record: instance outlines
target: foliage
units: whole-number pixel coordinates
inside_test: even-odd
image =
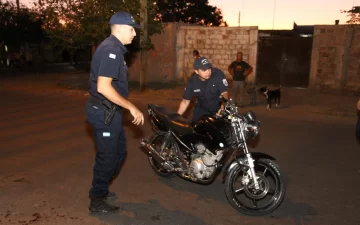
[[[7,45],[20,45],[26,42],[31,43],[38,43],[46,37],[41,27],[42,25],[42,20],[41,16],[35,10],[29,9],[22,5],[18,13],[16,5],[12,2],[7,1],[4,3],[0,2],[0,41],[4,41]]]
[[[115,12],[122,11],[126,11],[133,15],[134,19],[139,22],[140,20],[140,2],[131,0],[54,0],[39,0],[38,3],[34,3],[37,10],[43,12],[45,16],[44,30],[49,34],[54,45],[61,46],[71,49],[85,48],[87,46],[92,45],[96,45],[110,34],[110,28],[108,22],[110,18]],[[151,1],[147,1],[149,5],[148,10],[148,37],[163,30],[160,22],[154,20],[155,8]],[[150,44],[141,46],[145,48],[149,48]]]
[[[185,23],[202,25],[207,26],[227,26],[226,22],[223,19],[222,13],[220,9],[216,7],[209,5],[208,0],[157,0],[156,4],[159,10],[156,16],[157,19],[163,22],[181,22]]]
[[[344,10],[340,11],[343,13],[347,13],[350,18],[346,23],[351,24],[360,24],[360,6],[355,6],[350,10]]]

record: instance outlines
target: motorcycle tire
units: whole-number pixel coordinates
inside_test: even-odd
[[[167,170],[163,168],[150,156],[149,155],[148,159],[151,167],[157,175],[161,176],[162,177],[172,177],[176,175],[175,173]],[[156,144],[157,140],[160,144],[160,146],[156,146],[159,148],[164,140],[165,137],[156,133],[154,134],[153,134],[149,141],[150,144]]]
[[[225,193],[228,200],[231,205],[241,213],[246,215],[253,216],[263,216],[268,214],[272,212],[278,208],[284,200],[286,189],[283,176],[278,165],[273,161],[269,159],[259,159],[254,162],[255,166],[255,172],[262,190],[255,190],[254,186],[251,181],[245,185],[241,181],[240,183],[242,187],[236,190],[235,185],[236,181],[240,173],[246,174],[244,168],[237,164],[234,166],[225,179]],[[261,201],[265,201],[265,199],[269,199],[269,203],[263,206],[259,207],[255,207]],[[266,177],[267,173],[274,176],[274,182]],[[270,180],[274,184],[276,190],[270,190]],[[251,202],[251,207],[244,204],[245,202]],[[265,172],[259,169],[261,168],[265,168]],[[240,196],[242,193],[243,192],[244,197]],[[273,197],[269,196],[269,193],[273,195]],[[242,175],[240,179],[244,179]],[[254,193],[259,192],[261,193]]]

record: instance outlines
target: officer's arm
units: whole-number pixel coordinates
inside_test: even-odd
[[[218,78],[218,82],[219,92],[221,93],[220,95],[224,97],[226,99],[230,98],[229,97],[228,92],[228,83],[224,73],[220,70],[219,69],[220,74]],[[221,107],[219,111],[224,109],[224,104],[222,101]]]
[[[102,76],[101,75],[98,77],[97,86],[97,91],[101,94],[106,98],[112,102],[126,109],[130,110],[135,107],[132,103],[123,97],[116,91],[112,85],[112,79],[114,78]]]
[[[119,50],[115,49],[111,46],[106,47],[108,48],[103,49],[102,57],[99,70],[99,74],[97,82],[97,91],[110,101],[122,107],[131,111],[136,107],[130,102],[119,94],[116,90],[112,85],[112,80],[118,77],[118,72],[123,64],[124,62],[124,58],[122,54]],[[125,74],[120,74],[123,76],[128,76]]]
[[[190,100],[183,99],[180,103],[179,107],[177,111],[178,114],[183,115],[183,114],[187,109],[190,103]]]
[[[226,99],[230,98],[229,97],[228,92],[226,91],[222,93],[221,92],[221,96],[222,96]],[[224,108],[224,103],[222,102],[220,109],[221,110],[225,109]]]
[[[190,80],[189,80],[184,92],[182,101],[180,103],[179,107],[177,111],[178,114],[183,115],[183,114],[187,109],[193,96],[193,83],[191,78]]]
[[[358,110],[360,110],[360,100],[359,98],[357,105]]]

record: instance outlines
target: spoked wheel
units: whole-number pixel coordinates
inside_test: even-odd
[[[167,170],[161,167],[153,158],[154,157],[149,156],[148,158],[150,165],[155,172],[159,175],[163,177],[169,177],[175,175],[175,173]],[[161,148],[161,146],[165,138],[163,135],[154,134],[150,139],[149,143],[154,146],[155,149],[159,152]],[[170,148],[166,147],[162,155],[165,155],[174,154],[171,144],[170,143]]]
[[[270,213],[279,207],[284,199],[286,190],[282,175],[281,175],[279,167],[272,160],[266,159],[259,159],[254,162],[255,166],[255,172],[260,189],[256,189],[246,170],[238,165],[234,166],[234,167],[226,178],[225,185],[225,193],[230,204],[240,212],[247,215],[254,216],[262,216]]]

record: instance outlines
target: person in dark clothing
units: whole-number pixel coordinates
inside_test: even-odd
[[[134,20],[132,16],[125,12],[118,12],[112,16],[109,23],[111,28],[111,35],[100,44],[95,52],[91,63],[89,97],[86,106],[86,113],[87,119],[94,129],[94,136],[96,147],[96,151],[95,164],[93,170],[93,179],[89,194],[90,202],[89,211],[99,213],[111,213],[119,211],[120,207],[111,205],[106,200],[110,197],[116,197],[115,193],[109,191],[109,185],[119,172],[121,165],[125,158],[127,153],[126,146],[126,138],[122,124],[123,120],[123,109],[127,109],[133,117],[133,124],[138,125],[145,123],[143,113],[128,100],[128,90],[127,67],[124,56],[127,51],[124,45],[130,44],[136,35],[135,28],[141,27]]]
[[[237,59],[230,64],[228,68],[228,72],[233,76],[233,81],[232,85],[233,93],[233,98],[234,102],[238,104],[237,99],[239,91],[240,93],[240,106],[243,106],[244,102],[245,92],[245,81],[246,77],[250,75],[252,73],[253,69],[247,62],[243,61],[243,53],[238,51],[237,55]]]
[[[182,100],[177,111],[178,114],[182,115],[187,109],[193,96],[196,97],[197,101],[194,111],[192,121],[194,122],[198,120],[202,115],[208,114],[212,116],[218,114],[219,116],[221,110],[223,110],[223,106],[219,98],[221,94],[225,99],[228,99],[228,83],[223,72],[217,68],[213,68],[211,64],[207,58],[203,57],[198,57],[194,63],[195,75],[192,76],[187,84]]]

